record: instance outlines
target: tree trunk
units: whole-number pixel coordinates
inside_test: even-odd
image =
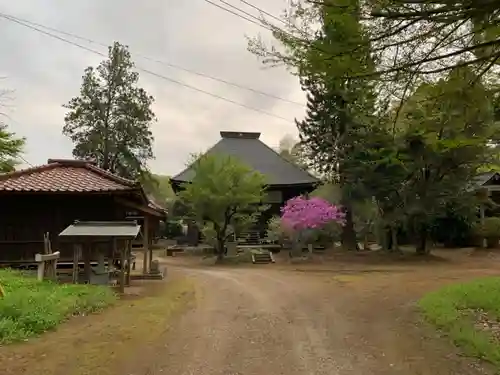
[[[348,205],[344,205],[345,211],[345,225],[342,230],[341,239],[342,244],[344,249],[353,251],[358,249],[355,229],[354,228],[354,223],[353,219],[352,208]]]
[[[217,241],[216,253],[217,255],[217,261],[219,261],[223,260],[225,252],[225,241],[223,238],[219,238],[218,236]]]
[[[392,248],[393,244],[392,243],[392,239],[390,227],[388,227],[384,226],[382,232],[382,238],[384,250],[390,252]]]
[[[427,255],[430,253],[430,249],[428,245],[428,228],[425,226],[420,229],[420,231],[416,248],[416,253],[419,255]]]
[[[398,252],[400,251],[398,243],[398,231],[396,227],[392,227],[390,228],[391,238],[391,252]]]

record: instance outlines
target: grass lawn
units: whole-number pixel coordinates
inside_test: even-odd
[[[146,281],[139,287],[147,294],[122,298],[111,307],[99,314],[77,317],[62,325],[55,331],[47,333],[26,343],[8,345],[0,348],[0,362],[2,366],[0,373],[4,375],[31,375],[35,373],[43,375],[91,375],[142,374],[151,373],[149,368],[158,356],[164,356],[166,334],[176,318],[196,301],[196,285],[187,278],[171,278],[167,281]]]
[[[455,343],[469,356],[480,358],[492,363],[500,370],[500,312],[500,277],[488,277],[465,283],[452,285],[426,295],[419,303],[422,311],[426,319],[449,335]]]
[[[115,302],[117,297],[110,288],[102,286],[79,285],[65,284],[61,285],[47,281],[39,282],[35,278],[17,271],[9,270],[0,270],[0,284],[5,292],[5,296],[0,299],[0,345],[16,341],[23,340],[54,328],[69,317],[93,312]]]

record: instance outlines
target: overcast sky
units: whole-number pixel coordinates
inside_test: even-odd
[[[144,59],[136,54],[178,65],[188,69],[214,76],[293,101],[304,102],[304,96],[300,89],[297,79],[283,68],[266,68],[248,51],[245,36],[261,33],[268,41],[272,38],[268,31],[215,7],[204,0],[89,0],[81,1],[57,0],[0,0],[0,12],[107,44],[118,41],[129,46],[136,65],[215,94],[291,120],[287,121],[249,110],[141,72],[140,84],[155,98],[154,110],[159,120],[152,127],[155,138],[154,151],[157,158],[150,163],[153,172],[173,175],[183,169],[189,154],[206,149],[218,140],[219,130],[260,131],[264,142],[274,147],[285,134],[296,134],[293,118],[303,116],[303,107],[232,87]],[[15,132],[27,138],[25,158],[30,164],[44,164],[48,158],[71,158],[72,143],[61,132],[65,110],[62,105],[78,93],[84,69],[90,65],[98,65],[102,57],[1,18],[0,31],[2,38],[0,49],[0,75],[7,78],[2,80],[2,88],[14,90],[5,110],[8,116],[5,120]],[[278,16],[286,5],[287,0],[249,0],[253,4]],[[104,47],[73,39],[75,42],[99,51],[106,52]],[[246,7],[238,0],[225,0],[237,7]]]

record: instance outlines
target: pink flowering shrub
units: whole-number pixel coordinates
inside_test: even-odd
[[[307,198],[299,196],[291,199],[287,201],[285,206],[281,210],[282,215],[281,218],[283,225],[289,230],[298,233],[308,230],[322,229],[326,225],[332,222],[338,223],[340,225],[344,225],[344,221],[345,215],[341,208],[331,204],[327,201],[318,197],[311,198]]]

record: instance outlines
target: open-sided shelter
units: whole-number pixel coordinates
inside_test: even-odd
[[[237,158],[265,176],[268,183],[266,188],[267,196],[263,203],[271,205],[270,209],[263,216],[260,224],[264,225],[271,216],[280,214],[280,209],[286,201],[296,196],[311,192],[319,182],[317,178],[284,158],[260,140],[260,132],[242,132],[220,131],[221,139],[205,153],[209,155],[229,155]],[[177,175],[171,178],[171,184],[174,191],[178,192],[184,183],[189,183],[194,175],[193,169],[189,167]]]
[[[48,164],[0,175],[0,263],[12,265],[33,263],[36,253],[42,252],[44,241],[44,234],[48,233],[54,250],[61,253],[59,264],[73,261],[73,248],[59,239],[59,233],[77,220],[84,221],[125,221],[131,212],[142,214],[143,221],[141,230],[145,249],[150,249],[150,239],[159,226],[159,220],[165,220],[166,213],[148,200],[141,184],[115,175],[96,166],[94,162],[75,160],[49,159]],[[145,272],[151,260],[145,258]],[[144,257],[148,256],[149,251],[144,251]]]
[[[108,264],[112,264],[115,259],[119,260],[119,279],[120,291],[124,292],[124,286],[129,284],[130,281],[132,240],[136,238],[140,230],[140,226],[136,222],[130,221],[90,222],[83,222],[77,221],[63,230],[59,235],[62,241],[66,241],[73,246],[73,263],[72,278],[74,283],[78,282],[79,268],[80,261],[83,257],[84,265],[85,282],[92,283],[92,276],[91,259],[94,254],[98,260],[98,264],[94,272],[98,275],[106,275],[105,280],[109,280],[110,266],[106,271],[105,266],[105,259],[112,260]]]

